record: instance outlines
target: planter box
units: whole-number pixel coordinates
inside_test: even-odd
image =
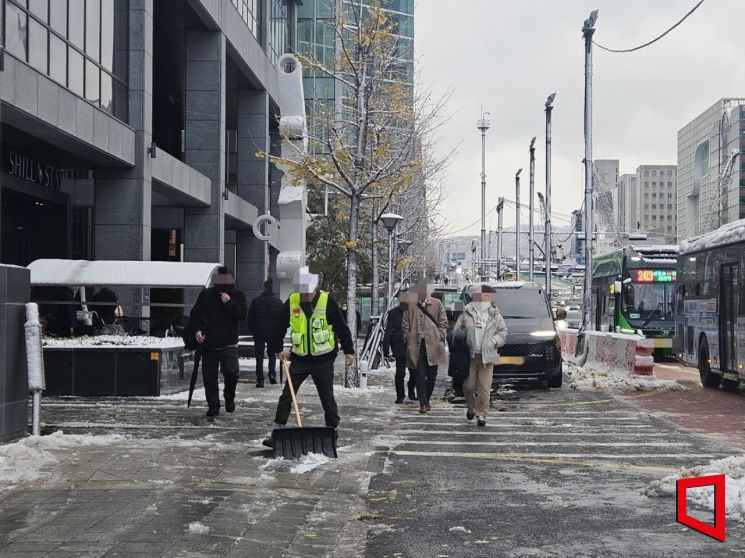
[[[188,389],[192,368],[192,354],[181,347],[134,347],[100,346],[92,347],[70,346],[44,346],[46,396],[158,396]]]

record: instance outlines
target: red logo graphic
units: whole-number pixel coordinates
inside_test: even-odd
[[[676,484],[677,494],[677,522],[722,542],[726,540],[725,513],[725,474],[714,475],[679,479]],[[714,526],[689,516],[687,512],[687,489],[706,486],[714,486],[714,499],[715,517]]]

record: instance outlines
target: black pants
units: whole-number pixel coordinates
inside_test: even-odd
[[[417,385],[416,383],[417,394],[420,404],[429,404],[430,399],[434,390],[437,373],[438,369],[437,365],[431,366],[428,363],[426,347],[423,340],[420,345],[417,374]]]
[[[464,382],[464,378],[460,376],[456,377],[453,377],[452,382],[453,389],[456,395],[460,397],[464,396],[463,386]]]
[[[300,385],[310,376],[314,383],[325,414],[325,426],[336,428],[340,420],[333,390],[334,363],[312,364],[296,362],[291,363],[290,374],[295,391],[299,393]],[[287,424],[291,409],[292,401],[287,382],[278,401],[274,423],[283,425]]]
[[[416,371],[409,368],[409,378],[408,383],[405,387],[406,364],[407,358],[405,357],[395,359],[396,365],[395,382],[397,398],[405,398],[406,394],[405,389],[407,386],[410,391],[416,387]]]
[[[276,356],[269,348],[269,343],[266,339],[254,337],[254,341],[256,365],[256,380],[263,383],[264,377],[264,372],[263,368],[265,353],[268,357],[268,374],[270,379],[276,378]]]
[[[221,407],[218,383],[218,367],[224,378],[224,397],[227,403],[234,400],[239,373],[238,347],[226,347],[224,348],[205,348],[202,359],[204,388],[207,402],[210,409],[217,410]]]

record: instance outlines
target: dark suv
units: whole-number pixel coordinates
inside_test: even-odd
[[[560,342],[554,324],[554,318],[543,288],[534,282],[509,282],[487,283],[496,291],[492,297],[505,321],[508,331],[506,344],[499,349],[501,364],[494,366],[494,384],[531,380],[545,381],[550,388],[557,388],[562,386],[562,359]],[[471,301],[471,294],[481,285],[477,283],[465,287],[461,295],[464,305]]]

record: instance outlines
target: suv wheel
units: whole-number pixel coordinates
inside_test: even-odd
[[[559,388],[562,386],[563,378],[563,374],[561,370],[560,370],[558,375],[553,377],[550,377],[547,381],[548,387],[551,388]]]
[[[707,339],[702,339],[699,349],[699,362],[698,367],[702,384],[704,387],[713,388],[718,388],[722,380],[721,376],[717,375],[712,372],[709,360],[709,349]]]

